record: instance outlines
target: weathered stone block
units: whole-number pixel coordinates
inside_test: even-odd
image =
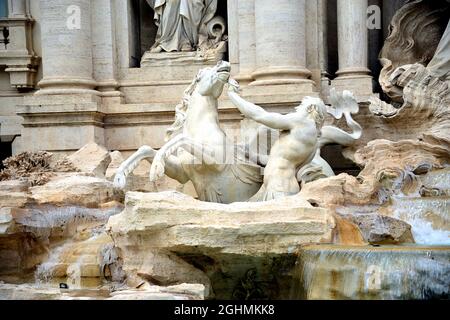
[[[162,248],[177,252],[232,253],[243,254],[284,253],[294,251],[298,245],[306,243],[331,242],[333,229],[335,225],[333,217],[327,209],[313,207],[307,202],[297,197],[293,197],[272,201],[256,203],[237,203],[226,205],[199,201],[181,193],[168,191],[159,193],[145,193],[129,192],[126,196],[126,208],[121,214],[111,218],[108,224],[112,235],[119,245],[135,244],[155,248]]]
[[[108,151],[103,147],[95,143],[89,143],[73,154],[68,157],[68,160],[78,169],[83,172],[92,173],[100,177],[104,177],[107,169],[111,161],[111,157]]]

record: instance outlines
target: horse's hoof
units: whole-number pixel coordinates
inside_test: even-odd
[[[116,173],[113,184],[114,187],[118,189],[124,189],[126,184],[126,178],[124,174],[122,173]]]
[[[153,182],[164,176],[165,172],[164,164],[160,162],[154,162],[152,165],[150,172],[149,178],[151,182]]]

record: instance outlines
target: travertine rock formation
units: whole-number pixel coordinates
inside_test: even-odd
[[[72,163],[79,171],[84,172],[90,173],[100,177],[104,177],[107,169],[111,161],[111,157],[109,152],[103,147],[95,143],[89,143],[73,154],[68,157],[68,161]]]
[[[399,104],[403,103],[403,96],[402,89],[391,82],[390,79],[396,69],[405,65],[418,63],[427,66],[433,58],[448,22],[448,17],[450,10],[450,6],[447,1],[443,0],[428,1],[420,0],[415,0],[408,3],[398,10],[391,21],[390,28],[391,32],[385,42],[382,50],[380,54],[380,61],[383,67],[380,74],[379,81],[385,93],[391,98],[394,103]]]
[[[145,245],[151,248],[162,248],[177,252],[201,252],[207,254],[234,253],[238,254],[247,253],[255,254],[288,252],[293,246],[303,243],[330,241],[334,224],[333,219],[326,209],[312,207],[309,203],[294,197],[287,197],[283,199],[258,203],[235,203],[227,205],[202,202],[177,192],[145,193],[128,192],[125,204],[125,209],[121,214],[111,218],[108,224],[111,234],[119,246],[136,245]],[[241,245],[247,243],[246,247]]]
[[[344,217],[357,225],[366,241],[371,244],[388,244],[411,243],[415,243],[411,231],[411,227],[407,222],[387,216],[371,213],[367,214],[354,214]]]
[[[36,266],[49,259],[54,249],[62,255],[45,271],[50,276],[63,276],[80,271],[82,277],[92,277],[94,273],[99,280],[99,263],[96,252],[109,240],[85,243],[86,248],[94,247],[91,253],[86,253],[80,270],[74,270],[73,266],[77,265],[79,256],[73,258],[69,264],[65,262],[72,252],[70,247],[62,248],[69,238],[74,249],[90,237],[98,233],[111,215],[119,213],[122,208],[123,192],[114,189],[112,183],[94,174],[104,175],[110,154],[103,148],[94,144],[90,144],[69,158],[57,158],[50,153],[24,153],[6,160],[6,168],[2,173],[8,173],[8,180],[0,181],[0,279],[6,277],[24,277],[34,270]],[[81,257],[83,251],[78,250]]]
[[[102,204],[112,201],[123,201],[123,193],[113,187],[112,183],[104,179],[81,174],[68,174],[57,176],[45,185],[33,187],[29,190],[34,203],[41,204],[49,204],[63,206],[71,205],[95,208]]]
[[[210,278],[212,289],[210,293],[222,298],[231,296],[232,281],[244,275],[246,268],[254,266],[267,278],[273,278],[274,263],[282,256],[292,256],[302,243],[332,242],[335,224],[333,216],[327,209],[314,207],[304,200],[294,197],[258,203],[236,203],[227,205],[214,203],[202,202],[177,192],[146,193],[128,192],[126,198],[126,207],[122,213],[110,218],[107,226],[115,244],[120,250],[124,268],[130,277],[137,276],[150,282],[167,284],[170,280],[180,282],[199,282],[205,285],[205,279]],[[204,274],[207,278],[201,278],[199,274]]]

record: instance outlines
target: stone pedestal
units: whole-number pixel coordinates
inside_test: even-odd
[[[339,92],[345,89],[351,91],[356,95],[368,95],[372,94],[372,79],[368,65],[368,30],[366,25],[368,0],[338,0],[338,7],[337,11],[338,19],[338,42],[339,64],[339,69],[336,73],[338,77],[331,83]]]
[[[23,150],[32,151],[44,150],[70,152],[77,150],[90,142],[95,142],[101,145],[105,145],[104,128],[103,120],[105,113],[101,103],[101,97],[96,95],[86,94],[67,94],[65,95],[42,95],[25,97],[23,105],[18,108],[17,114],[23,118],[22,129],[22,146]]]
[[[226,46],[224,42],[222,42],[220,47],[215,50],[208,51],[204,53],[198,51],[186,52],[165,52],[153,53],[149,51],[145,52],[141,60],[141,68],[158,67],[163,67],[172,68],[173,66],[194,65],[205,66],[215,64],[224,58],[224,54],[226,51]]]

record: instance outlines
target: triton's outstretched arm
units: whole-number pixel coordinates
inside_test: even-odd
[[[233,103],[240,111],[245,116],[257,122],[267,126],[274,129],[283,130],[288,130],[292,128],[293,121],[292,117],[288,115],[284,115],[276,113],[271,113],[266,111],[262,108],[241,98],[234,90],[230,90],[228,93],[230,99]]]

